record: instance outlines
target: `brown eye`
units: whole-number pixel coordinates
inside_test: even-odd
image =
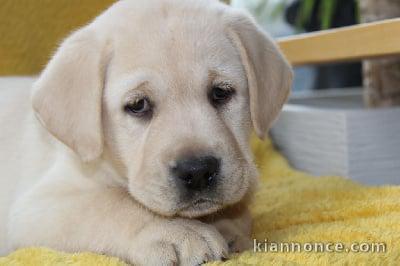
[[[212,88],[210,95],[210,99],[213,105],[221,105],[227,103],[232,97],[234,93],[234,91],[232,88],[228,87],[220,87],[216,86]]]
[[[148,99],[146,98],[141,98],[132,103],[128,103],[124,108],[125,112],[126,112],[132,115],[141,117],[150,114],[152,110],[151,105]]]

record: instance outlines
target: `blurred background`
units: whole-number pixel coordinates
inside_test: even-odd
[[[249,10],[263,27],[275,37],[279,37],[349,26],[360,23],[372,22],[390,18],[400,17],[400,1],[394,0],[275,0],[232,0],[231,5]],[[400,105],[400,64],[398,60],[393,58],[389,60],[366,60],[362,62],[357,62],[299,67],[295,69],[295,79],[293,89],[294,93],[307,91],[329,89],[327,88],[344,89],[365,86],[365,102],[370,107]]]
[[[353,25],[359,22],[360,18],[358,4],[358,0],[296,0],[292,1],[286,0],[232,0],[232,5],[247,9],[252,13],[263,27],[275,37],[279,37],[308,32],[318,31],[324,29]],[[330,88],[344,88],[361,86],[362,81],[361,74],[361,62],[325,65],[314,67],[300,67],[296,69],[295,80],[293,90],[295,92],[307,90],[316,90]]]

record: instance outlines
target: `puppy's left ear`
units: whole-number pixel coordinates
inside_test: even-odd
[[[101,155],[103,147],[103,138],[101,118],[101,106],[105,67],[105,46],[95,30],[88,26],[75,32],[64,41],[34,85],[32,93],[32,104],[38,118],[50,133],[74,151],[85,161],[90,161]]]
[[[253,21],[249,15],[239,10],[232,10],[226,18],[227,22],[228,33],[238,50],[246,72],[249,90],[251,119],[256,133],[260,138],[264,138],[271,124],[279,113],[289,94],[292,82],[293,73],[291,67],[273,40]]]

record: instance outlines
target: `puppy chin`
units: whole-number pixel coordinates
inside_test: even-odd
[[[197,218],[199,217],[208,215],[216,212],[223,208],[223,204],[215,203],[211,201],[201,199],[196,201],[191,204],[180,209],[177,213],[178,216],[190,218]]]
[[[178,204],[171,206],[162,206],[158,204],[154,204],[147,202],[138,200],[135,198],[140,204],[151,212],[158,215],[166,217],[171,217],[178,216],[188,218],[196,218],[208,215],[216,212],[223,208],[223,205],[214,203],[210,201],[204,201],[200,200],[193,203],[189,205],[183,207]]]
[[[157,199],[150,197],[140,189],[135,189],[135,186],[129,186],[129,187],[128,191],[133,200],[135,201],[145,209],[155,214],[166,217],[172,217],[176,215],[177,211],[177,206],[174,204],[167,204],[170,202],[174,202],[174,200],[164,199],[161,200],[157,198]]]
[[[179,211],[177,211],[177,215],[182,217],[191,218],[197,218],[212,214],[217,212],[225,208],[236,204],[243,201],[247,201],[247,199],[252,197],[254,190],[255,185],[249,180],[243,180],[242,184],[237,188],[233,190],[235,192],[229,194],[223,199],[218,200],[206,199],[201,197],[184,206],[179,208]]]

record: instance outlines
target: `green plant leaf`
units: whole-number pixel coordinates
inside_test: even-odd
[[[296,19],[297,20],[296,23],[297,27],[304,28],[308,21],[311,16],[313,10],[315,5],[316,0],[304,0],[301,2],[300,9],[298,15]]]
[[[337,0],[322,0],[320,4],[319,11],[319,19],[321,23],[321,29],[328,29],[331,27],[333,15],[334,15],[337,5]]]

